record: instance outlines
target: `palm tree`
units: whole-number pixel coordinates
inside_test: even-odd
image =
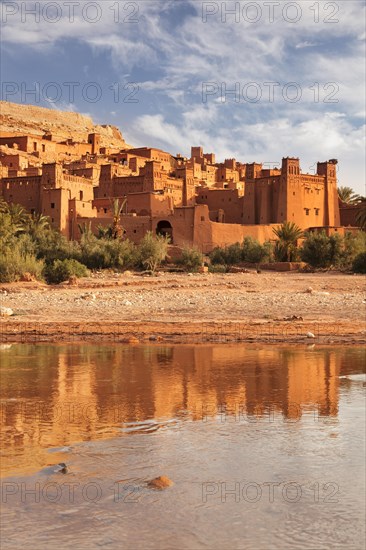
[[[110,224],[109,226],[104,226],[100,224],[97,228],[98,232],[98,239],[111,239],[113,235],[113,228]]]
[[[361,199],[360,195],[356,194],[353,190],[352,188],[345,186],[342,186],[338,187],[338,196],[342,202],[349,204],[356,203]]]
[[[120,201],[118,198],[117,198],[112,201],[113,221],[112,230],[114,239],[122,237],[123,233],[123,229],[120,225],[120,217],[123,209],[127,201],[126,199]]]
[[[295,260],[297,249],[297,241],[303,236],[303,232],[300,227],[293,222],[285,222],[278,228],[273,229],[274,233],[278,239],[275,245],[274,252],[275,256],[278,261],[285,261],[290,262]]]
[[[50,228],[49,218],[41,213],[37,214],[33,214],[28,218],[27,223],[27,231],[35,238],[41,234],[46,230]]]
[[[7,213],[8,211],[8,206],[9,206],[7,202],[5,201],[3,197],[0,197],[0,213]]]
[[[91,222],[89,221],[88,223],[78,224],[78,228],[81,236],[83,236],[85,240],[86,239],[90,238],[93,234],[91,227]]]
[[[18,204],[10,203],[7,208],[7,212],[10,216],[12,223],[17,226],[26,226],[27,224],[28,215],[25,210],[22,206]]]

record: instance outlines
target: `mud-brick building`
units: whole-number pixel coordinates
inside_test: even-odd
[[[87,222],[96,232],[98,226],[113,223],[113,199],[124,201],[121,223],[127,238],[137,243],[149,231],[169,235],[174,246],[194,245],[206,252],[217,246],[223,246],[242,240],[247,235],[262,241],[273,238],[273,228],[286,221],[292,221],[304,229],[325,228],[329,232],[341,230],[340,212],[337,192],[336,159],[317,163],[317,174],[302,173],[298,157],[283,157],[281,167],[268,169],[258,162],[242,163],[231,157],[218,164],[213,153],[205,154],[202,147],[192,147],[190,159],[178,154],[174,156],[157,148],[121,148],[101,146],[100,135],[90,133],[86,142],[77,143],[69,139],[61,142],[48,135],[36,139],[32,136],[7,136],[0,139],[0,192],[7,202],[19,203],[31,212],[39,212],[50,217],[51,223],[71,240],[79,238],[78,225]]]
[[[94,195],[93,179],[71,175],[65,172],[61,164],[57,163],[50,164],[43,164],[41,175],[33,176],[3,177],[0,184],[1,194],[6,202],[20,204],[31,213],[41,213],[50,218],[51,224],[62,232],[65,236],[70,237],[73,232],[73,227],[79,217],[94,217],[96,213],[92,206]]]

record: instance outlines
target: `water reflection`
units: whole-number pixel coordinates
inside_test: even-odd
[[[142,430],[148,433],[175,419],[209,421],[218,417],[221,421],[259,419],[273,420],[278,414],[285,419],[297,421],[306,413],[337,418],[340,385],[347,389],[349,381],[348,375],[362,373],[364,365],[364,355],[361,349],[329,349],[273,348],[249,346],[208,345],[200,346],[85,346],[15,345],[1,352],[1,423],[3,456],[2,469],[4,475],[38,470],[53,459],[45,452],[47,448],[67,446],[72,443],[135,433]]]

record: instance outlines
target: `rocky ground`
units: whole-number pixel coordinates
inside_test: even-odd
[[[161,273],[154,278],[132,273],[111,275],[101,274],[78,281],[76,285],[65,284],[51,287],[38,283],[3,284],[0,288],[0,306],[13,309],[15,316],[0,318],[2,342],[20,339],[47,341],[64,341],[72,339],[111,339],[115,341],[167,341],[186,342],[208,340],[232,341],[239,340],[282,341],[333,342],[360,343],[366,340],[365,311],[365,278],[360,275],[349,275],[337,273],[324,273],[312,274],[263,272],[258,274],[254,270],[248,273],[222,274],[183,274]]]

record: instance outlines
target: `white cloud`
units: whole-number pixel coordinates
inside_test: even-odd
[[[279,160],[288,153],[304,158],[305,166],[328,157],[339,157],[342,177],[363,192],[364,156],[361,121],[364,117],[365,94],[364,39],[365,5],[359,1],[329,3],[298,0],[297,5],[301,7],[301,19],[294,24],[287,21],[283,3],[276,7],[274,22],[269,21],[267,8],[263,5],[260,20],[255,24],[245,21],[241,11],[239,23],[234,23],[232,17],[223,22],[220,11],[222,2],[216,2],[218,13],[202,21],[202,3],[194,0],[179,2],[172,0],[138,2],[138,23],[123,22],[128,14],[121,6],[119,23],[113,22],[114,12],[110,9],[117,2],[105,0],[101,3],[102,17],[96,24],[82,20],[81,10],[88,0],[81,0],[73,22],[69,22],[65,8],[62,19],[53,25],[42,18],[37,24],[31,16],[22,24],[19,15],[10,17],[4,25],[2,39],[6,52],[14,58],[22,53],[21,45],[36,52],[40,63],[43,54],[52,55],[52,50],[75,40],[90,47],[92,54],[84,74],[98,74],[98,66],[94,66],[94,54],[110,63],[113,81],[118,75],[138,77],[141,91],[138,117],[128,130],[123,123],[122,130],[128,137],[127,142],[143,145],[159,145],[170,151],[188,154],[191,145],[203,145],[207,151],[216,152],[220,158],[235,156],[243,160]],[[203,82],[225,83],[229,91],[238,83],[242,86],[249,82],[256,82],[263,87],[264,82],[298,83],[303,92],[300,103],[284,102],[280,88],[273,103],[246,104],[241,100],[239,105],[230,100],[223,104],[219,95],[211,97],[207,104],[202,104],[201,90]],[[192,14],[173,21],[176,7],[190,8]],[[314,101],[314,91],[309,88],[319,82],[319,102]],[[159,105],[160,113],[145,112],[152,105]],[[339,103],[328,103],[332,90]]]

